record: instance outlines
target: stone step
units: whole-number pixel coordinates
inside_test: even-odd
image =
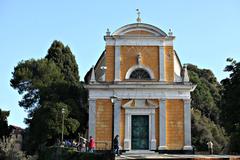
[[[126,155],[139,154],[159,154],[153,151],[147,150],[130,150],[132,151],[127,151],[124,153],[122,154]]]
[[[176,159],[185,160],[240,160],[240,156],[226,155],[193,155],[175,154],[159,154],[151,151],[147,151],[143,150],[142,152],[140,151],[132,151],[125,153],[120,156],[116,157],[115,160],[135,159],[149,159],[172,160],[178,160]],[[141,153],[136,153],[136,152],[140,152]]]

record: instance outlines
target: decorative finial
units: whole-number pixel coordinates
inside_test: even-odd
[[[110,28],[107,28],[106,35],[109,36],[110,36],[110,32],[111,33],[109,29]]]
[[[138,23],[141,23],[140,13],[141,15],[141,13],[139,9],[136,9],[137,15],[138,15],[137,19],[136,19]]]
[[[183,82],[189,82],[189,77],[187,68],[187,64],[184,64],[183,67]]]
[[[96,82],[95,75],[94,65],[93,64],[92,69],[91,76],[90,83],[95,83]]]
[[[168,36],[173,36],[173,33],[171,29],[169,29]]]

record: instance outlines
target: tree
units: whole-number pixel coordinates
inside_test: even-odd
[[[29,135],[31,135],[29,138],[28,144],[29,149],[33,148],[33,150],[41,144],[52,145],[58,142],[56,141],[61,139],[62,125],[62,112],[61,112],[63,108],[65,109],[64,118],[64,135],[67,136],[75,132],[79,126],[79,122],[75,119],[71,118],[69,115],[69,109],[70,107],[63,103],[58,103],[46,102],[43,106],[38,109],[38,111],[33,114],[33,118],[32,118],[29,130]],[[41,130],[38,129],[40,128]]]
[[[77,136],[79,132],[84,133],[87,127],[87,109],[86,102],[87,104],[86,92],[79,80],[79,76],[77,64],[73,55],[69,47],[68,46],[64,47],[62,43],[58,41],[54,41],[48,51],[47,55],[44,59],[36,60],[32,59],[30,60],[22,61],[14,68],[13,77],[11,80],[11,85],[13,88],[18,90],[19,94],[23,94],[23,98],[19,103],[19,105],[29,111],[28,119],[25,122],[30,125],[26,136],[30,143],[29,152],[33,152],[40,144],[54,142],[59,136],[58,118],[55,117],[58,112],[59,106],[66,106],[68,119],[66,119],[66,128],[69,128],[63,133],[67,136],[73,138]]]
[[[220,117],[220,110],[219,106],[221,98],[220,92],[221,90],[221,86],[217,81],[214,75],[210,70],[206,69],[199,69],[196,65],[189,64],[188,67],[189,72],[190,80],[193,84],[197,84],[196,89],[191,94],[192,100],[191,104],[192,108],[192,141],[197,150],[207,150],[207,146],[206,143],[211,140],[214,144],[214,148],[217,153],[222,152],[226,147],[228,141],[228,137],[227,137],[224,129],[221,125],[219,117]]]
[[[70,49],[68,46],[65,47],[62,42],[58,41],[55,40],[52,44],[50,48],[48,49],[48,53],[45,58],[54,62],[59,68],[63,74],[66,81],[72,83],[77,84],[79,83],[79,79],[78,66],[76,62],[75,58]]]
[[[214,145],[214,152],[217,153],[224,152],[228,142],[228,137],[227,139],[226,134],[224,128],[217,124],[213,121],[208,118],[202,114],[200,110],[196,109],[192,109],[192,140],[193,144],[196,148],[198,151],[202,151],[207,150],[207,142],[212,141]]]
[[[36,60],[32,59],[30,60],[22,61],[14,68],[13,77],[10,82],[11,86],[15,89],[17,89],[19,94],[24,94],[22,99],[19,103],[19,105],[30,112],[30,118],[31,116],[31,112],[38,107],[39,107],[40,93],[43,90],[49,86],[55,83],[63,82],[63,76],[61,73],[59,68],[52,62],[45,59]]]
[[[81,127],[76,131],[83,133],[86,131],[87,127],[88,118],[87,109],[87,92],[84,88],[82,83],[80,83],[79,79],[80,79],[78,70],[78,66],[76,62],[75,57],[72,53],[70,48],[68,46],[64,46],[63,42],[57,41],[55,40],[52,44],[50,48],[48,49],[48,53],[45,58],[49,60],[50,61],[52,61],[57,65],[64,77],[64,83],[59,83],[55,85],[50,86],[47,91],[51,95],[59,95],[57,99],[72,107],[69,109],[71,109],[70,116],[80,121],[81,123]],[[54,100],[56,99],[55,97]]]
[[[8,135],[9,137],[9,131],[7,117],[9,116],[10,112],[8,111],[4,111],[0,109],[0,127],[1,125],[0,130],[0,139],[3,141],[4,138],[5,140]]]
[[[230,73],[228,78],[222,79],[221,83],[223,87],[222,93],[222,97],[221,110],[222,108],[221,116],[222,122],[223,124],[230,136],[230,152],[235,152],[240,153],[240,115],[240,97],[239,99],[240,93],[240,62],[236,62],[238,61],[228,58],[227,60],[230,64],[225,67],[224,71]]]
[[[214,75],[211,70],[205,69],[199,69],[197,66],[189,64],[188,67],[189,72],[190,80],[193,83],[198,85],[192,94],[192,106],[197,109],[201,111],[202,114],[213,121],[217,123],[219,123],[219,119],[220,111],[219,106],[221,98],[220,91],[220,85],[217,81],[215,76]]]

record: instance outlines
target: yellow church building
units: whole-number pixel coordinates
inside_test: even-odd
[[[87,74],[85,78],[87,82],[87,87],[89,94],[89,136],[95,137],[96,145],[96,150],[101,149],[105,145],[106,149],[111,149],[112,137],[119,135],[120,148],[124,151],[144,150],[164,152],[187,152],[192,151],[191,138],[191,113],[190,102],[191,100],[190,93],[196,86],[190,83],[186,67],[182,65],[174,48],[173,43],[175,37],[171,31],[167,34],[158,27],[138,21],[137,23],[129,24],[118,29],[112,33],[108,30],[104,37],[105,43],[105,49],[97,62]]]

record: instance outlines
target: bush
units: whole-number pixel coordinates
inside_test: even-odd
[[[95,153],[79,152],[77,151],[73,148],[69,148],[53,147],[44,147],[46,148],[42,148],[39,152],[39,160],[110,160],[114,159],[114,157],[111,153],[107,152]]]

